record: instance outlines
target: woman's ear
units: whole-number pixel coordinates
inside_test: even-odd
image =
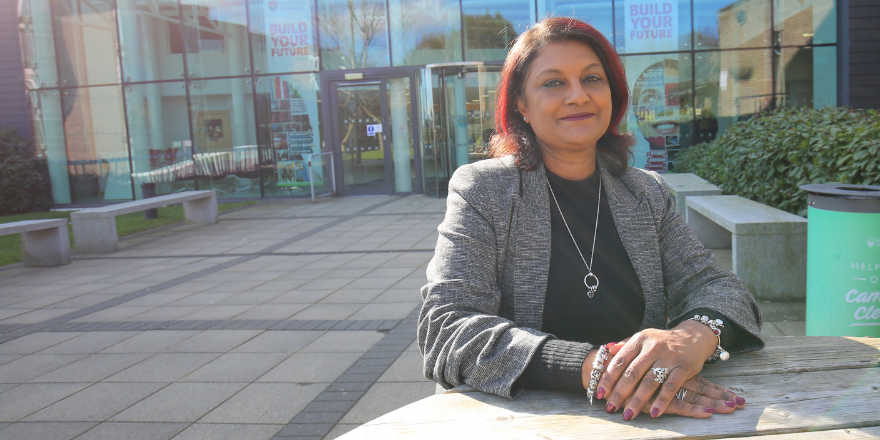
[[[519,112],[522,116],[525,122],[529,124],[529,118],[528,111],[525,105],[523,97],[517,96],[516,101],[517,108]]]

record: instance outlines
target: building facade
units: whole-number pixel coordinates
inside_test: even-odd
[[[605,33],[621,54],[632,93],[631,109],[621,128],[636,133],[635,166],[661,171],[673,169],[677,151],[714,138],[735,122],[778,107],[877,106],[875,77],[865,73],[876,67],[877,21],[863,23],[849,15],[863,0],[117,0],[19,0],[14,4],[23,70],[20,77],[3,80],[5,92],[14,89],[22,111],[8,111],[31,121],[38,156],[46,159],[55,205],[97,204],[141,198],[142,183],[154,183],[158,195],[191,189],[216,189],[221,198],[292,196],[329,192],[333,186],[341,195],[415,193],[443,196],[451,173],[460,165],[484,158],[494,124],[495,88],[509,42],[546,14],[578,17]],[[849,95],[864,75],[868,82],[858,102]]]

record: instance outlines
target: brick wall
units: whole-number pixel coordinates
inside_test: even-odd
[[[849,15],[848,19],[849,27],[849,105],[854,108],[880,108],[880,52],[880,0],[849,0]]]
[[[0,0],[0,126],[11,126],[17,129],[22,136],[28,137],[32,136],[32,126],[27,98],[25,89],[18,30],[17,6],[18,0]]]

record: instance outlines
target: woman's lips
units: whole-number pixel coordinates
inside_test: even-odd
[[[571,115],[561,118],[562,120],[571,121],[577,121],[587,119],[592,117],[596,114],[590,113],[585,112],[583,113],[579,113]]]

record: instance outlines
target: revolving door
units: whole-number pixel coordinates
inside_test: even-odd
[[[457,63],[429,64],[419,74],[421,145],[422,171],[424,194],[433,197],[446,197],[448,182],[454,171],[460,166],[486,158],[488,142],[495,129],[495,91],[502,66],[475,62]]]

